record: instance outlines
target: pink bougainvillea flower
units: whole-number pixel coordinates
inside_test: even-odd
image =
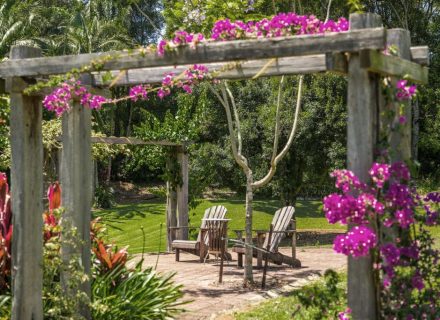
[[[349,320],[351,319],[351,315],[352,311],[350,308],[348,308],[343,312],[339,312],[338,315],[338,320]]]
[[[147,99],[147,91],[145,86],[143,85],[139,85],[132,87],[129,92],[130,99],[135,102],[139,99],[143,99],[143,100]]]
[[[339,235],[335,238],[334,245],[334,250],[339,253],[356,258],[366,256],[369,254],[370,249],[374,248],[377,242],[377,237],[373,230],[368,227],[364,226],[355,226],[345,235]]]
[[[344,169],[340,170],[335,170],[330,174],[332,178],[333,177],[336,178],[335,186],[339,189],[345,193],[349,192],[351,188],[353,188],[357,190],[362,190],[366,188],[365,184],[360,182],[360,180],[356,177],[352,171]]]
[[[394,215],[397,221],[403,229],[408,229],[410,225],[414,223],[414,215],[412,210],[410,209],[400,209],[402,210],[397,210]]]
[[[410,100],[416,95],[417,87],[414,85],[407,85],[408,81],[403,79],[398,81],[397,81],[396,85],[397,93],[396,91],[396,96],[397,100],[401,101],[406,100]]]
[[[385,193],[385,198],[387,202],[387,206],[400,209],[411,209],[415,206],[415,202],[410,188],[406,184],[396,183],[392,183],[389,188],[386,194]]]
[[[423,290],[425,286],[424,283],[423,279],[421,276],[419,271],[416,271],[416,272],[412,278],[411,280],[411,284],[413,288],[418,290],[419,291]]]
[[[397,179],[408,181],[410,180],[410,172],[407,166],[402,162],[396,162],[392,164],[389,170],[391,175]]]
[[[387,164],[374,163],[372,167],[369,172],[370,175],[373,181],[376,185],[379,188],[383,188],[383,187],[385,183],[390,177],[390,171],[389,173],[390,166]]]
[[[384,260],[387,265],[393,267],[399,264],[401,252],[399,248],[397,248],[394,244],[390,243],[384,245],[382,245],[380,249],[380,252],[383,257]]]

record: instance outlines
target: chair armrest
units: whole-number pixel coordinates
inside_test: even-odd
[[[168,227],[169,230],[173,230],[188,229],[199,229],[198,227],[184,226],[179,227],[175,226],[177,227]]]

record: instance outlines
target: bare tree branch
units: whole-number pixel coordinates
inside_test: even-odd
[[[281,152],[276,156],[274,160],[271,164],[269,171],[265,177],[257,181],[252,184],[253,189],[259,188],[267,184],[275,174],[277,164],[279,163],[287,153],[293,141],[295,135],[297,124],[298,116],[300,111],[302,96],[302,92],[303,80],[304,76],[300,76],[298,89],[296,109],[294,118],[294,122],[290,133],[289,138],[285,146]]]
[[[276,157],[278,151],[279,135],[280,126],[279,123],[279,113],[281,102],[281,96],[282,88],[284,80],[284,76],[282,76],[279,86],[278,92],[277,103],[276,111],[275,124],[275,130],[274,137],[273,150],[271,159],[270,163],[272,165]]]
[[[248,162],[246,158],[242,154],[238,152],[237,147],[237,141],[235,135],[232,116],[228,98],[226,91],[224,87],[224,83],[222,83],[222,88],[223,98],[210,83],[207,83],[210,89],[216,96],[223,106],[226,112],[230,138],[232,150],[234,158],[238,164],[242,167],[242,169],[246,172],[250,171],[250,168],[248,166]]]
[[[227,81],[224,81],[224,87],[222,87],[222,90],[226,89],[226,90],[229,95],[233,109],[234,116],[235,122],[235,126],[237,131],[238,149],[238,154],[242,156],[242,141],[241,128],[239,116],[234,97],[227,84]]]
[[[332,2],[332,0],[328,0],[327,12],[325,22],[327,22],[329,20],[331,8]]]
[[[145,17],[151,25],[159,34],[159,35],[163,37],[163,35],[161,31],[156,25],[152,19],[141,9],[137,3],[138,2],[133,2],[133,3],[138,11],[142,14],[141,15]]]

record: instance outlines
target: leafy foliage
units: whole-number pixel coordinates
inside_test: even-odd
[[[171,280],[173,274],[158,276],[151,267],[141,271],[140,264],[134,270],[128,271],[121,267],[115,268],[107,273],[98,275],[93,281],[92,286],[92,294],[93,298],[92,307],[92,314],[94,319],[152,319],[166,319],[181,310],[177,307],[183,303],[176,301],[184,295],[180,292],[181,286],[175,286]]]

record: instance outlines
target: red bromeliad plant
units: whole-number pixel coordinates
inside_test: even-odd
[[[99,262],[99,266],[100,272],[105,273],[113,270],[116,268],[125,266],[128,256],[127,247],[118,250],[118,249],[110,245],[105,245],[102,239],[98,239],[93,243],[93,247],[92,249],[96,257]]]
[[[117,268],[124,267],[127,261],[128,257],[127,247],[120,249],[112,245],[106,245],[103,239],[103,234],[105,231],[105,229],[99,221],[99,217],[91,222],[91,226],[90,230],[92,245],[92,250],[96,257],[95,262],[97,262],[95,265],[100,273],[104,273],[109,272]]]
[[[58,209],[60,209],[61,205],[61,188],[58,181],[48,187],[47,197],[49,202],[49,210],[44,213],[43,212],[44,230],[44,241],[46,242],[52,238],[59,235],[60,233],[59,217],[60,213]]]
[[[10,197],[6,174],[0,172],[0,293],[3,293],[4,290],[8,290],[10,281],[9,281],[11,273],[11,244],[13,228],[12,223],[11,198]]]

